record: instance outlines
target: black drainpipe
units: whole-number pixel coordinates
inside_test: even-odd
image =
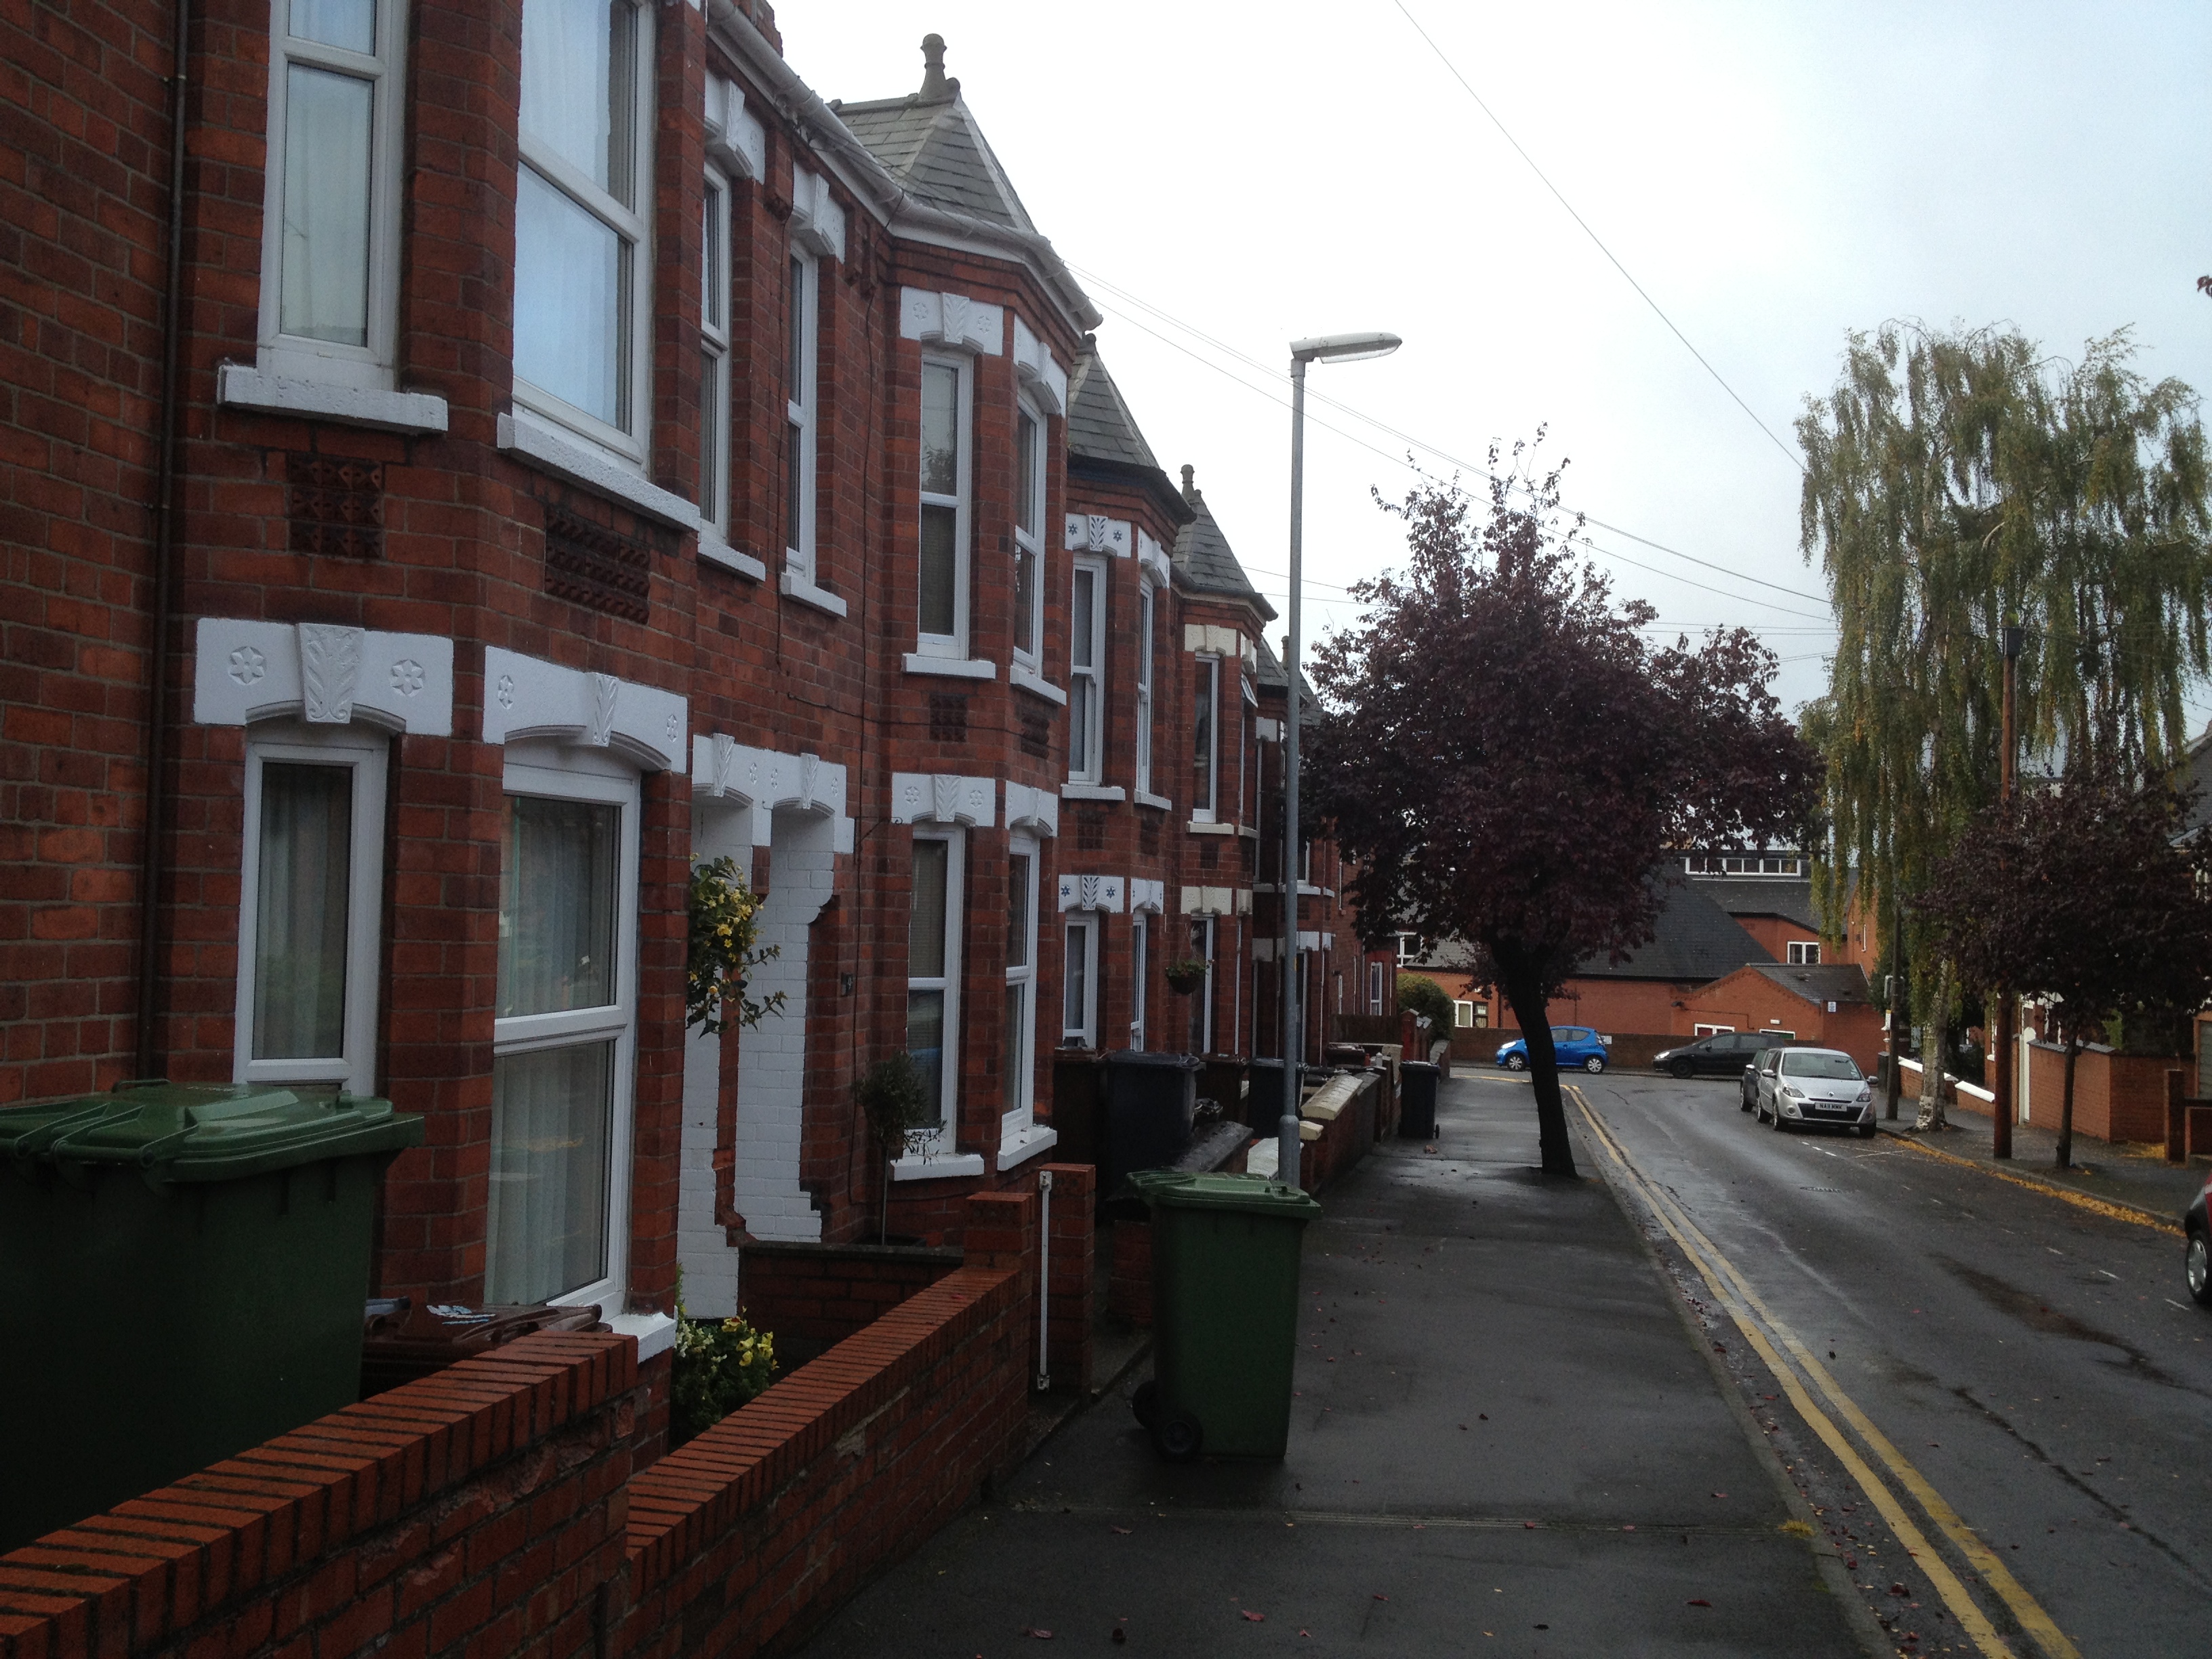
[[[141,916],[138,967],[137,1074],[155,1077],[163,1070],[156,1033],[161,837],[166,817],[171,615],[173,595],[173,497],[180,321],[190,0],[176,0],[171,87],[173,99],[166,282],[161,307],[162,373],[159,413],[159,453],[154,507],[152,643],[145,746],[145,808],[139,889]]]

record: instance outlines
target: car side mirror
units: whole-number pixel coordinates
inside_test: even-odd
[[[1747,1063],[1743,1068],[1746,1074],[1750,1075],[1755,1074],[1757,1068],[1755,1064]]]

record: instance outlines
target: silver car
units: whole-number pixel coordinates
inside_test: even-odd
[[[1850,1055],[1841,1051],[1818,1048],[1788,1048],[1770,1050],[1744,1071],[1743,1106],[1781,1132],[1802,1126],[1823,1125],[1854,1128],[1862,1138],[1870,1138],[1877,1132],[1869,1081]]]

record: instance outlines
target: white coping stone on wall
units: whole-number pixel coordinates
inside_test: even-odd
[[[791,228],[802,244],[818,256],[842,261],[845,256],[846,217],[831,196],[827,179],[794,163]]]
[[[483,740],[495,744],[535,738],[615,750],[647,769],[685,773],[688,700],[673,693],[604,674],[572,669],[496,647],[486,648],[483,678]]]
[[[1069,514],[1065,516],[1064,550],[1112,554],[1117,556],[1129,556],[1133,548],[1131,522],[1103,514]]]
[[[1067,799],[1121,802],[1126,799],[1125,792],[1121,786],[1107,786],[1075,782],[1060,785],[1060,793],[1062,799]]]
[[[1017,313],[1012,322],[1014,368],[1024,388],[1053,416],[1066,415],[1068,394],[1068,374],[1057,362],[1048,345],[1032,331]]]
[[[250,366],[226,363],[219,369],[216,402],[222,406],[337,422],[345,424],[409,434],[443,434],[449,428],[447,400],[434,394],[355,387],[320,380],[265,374]]]
[[[850,854],[854,846],[854,824],[847,811],[848,773],[844,764],[823,761],[811,752],[794,755],[743,745],[723,733],[697,735],[693,738],[691,773],[694,799],[726,801],[745,810],[746,843],[755,847],[770,844],[774,812],[784,811],[830,818],[836,824],[834,851]]]
[[[902,665],[905,672],[915,675],[982,680],[996,679],[996,663],[988,659],[943,657],[930,653],[908,653],[903,654]]]
[[[974,300],[965,295],[906,287],[901,290],[900,327],[902,337],[996,356],[1005,355],[1005,322],[1003,308],[995,304]]]
[[[734,82],[709,70],[706,76],[704,118],[709,155],[747,179],[757,181],[764,179],[766,143],[763,125],[747,111],[743,94]]]
[[[998,783],[993,777],[897,773],[892,778],[891,821],[895,823],[933,823],[988,829],[995,824]]]
[[[259,719],[295,717],[313,724],[346,724],[356,720],[419,736],[451,736],[453,688],[453,641],[441,636],[380,632],[339,626],[201,618],[196,627],[194,720],[203,725],[243,726]]]
[[[1061,874],[1058,878],[1058,910],[1063,912],[1076,910],[1120,913],[1126,899],[1123,877],[1097,874]]]
[[[1045,837],[1056,837],[1059,799],[1052,791],[1008,781],[1004,786],[1006,824],[1009,830]]]
[[[842,597],[829,590],[818,586],[804,576],[787,568],[780,578],[780,590],[783,594],[840,618],[847,617],[848,611],[847,601]]]
[[[769,570],[764,562],[729,544],[702,523],[698,543],[698,555],[701,560],[757,581],[765,580]]]
[[[924,1180],[964,1178],[983,1176],[986,1171],[984,1158],[980,1153],[955,1152],[951,1153],[915,1154],[901,1158],[890,1164],[890,1179],[895,1182]]]
[[[637,1341],[636,1360],[641,1364],[673,1347],[676,1335],[676,1322],[670,1315],[657,1312],[617,1314],[608,1317],[605,1322],[613,1334],[632,1335]]]
[[[499,415],[496,424],[496,447],[522,463],[599,494],[613,496],[651,517],[683,531],[697,532],[702,520],[696,504],[656,485],[592,446],[556,431],[521,410]]]
[[[1000,1142],[996,1160],[998,1170],[1003,1171],[1049,1149],[1057,1144],[1057,1130],[1048,1126],[1036,1123],[1033,1121],[1010,1131],[1002,1122]]]

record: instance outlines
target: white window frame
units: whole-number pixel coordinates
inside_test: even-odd
[[[965,830],[958,828],[917,825],[912,833],[915,842],[934,841],[947,843],[944,972],[941,976],[907,977],[907,990],[940,990],[945,996],[939,1083],[940,1119],[938,1124],[918,1133],[910,1141],[909,1154],[933,1157],[951,1140],[957,1142],[959,1104],[962,956],[964,936]]]
[[[1017,835],[1009,837],[1009,856],[1026,859],[1028,866],[1025,912],[1028,934],[1023,967],[1008,966],[1005,976],[1008,987],[1022,986],[1026,1030],[1001,1035],[1002,1047],[1010,1057],[1000,1139],[1002,1147],[1013,1143],[1035,1124],[1036,1034],[1037,1006],[1038,904],[1042,858],[1039,843],[1032,837]]]
[[[1045,415],[1026,398],[1018,400],[1014,428],[1018,452],[1023,416],[1031,422],[1030,468],[1033,498],[1029,507],[1032,526],[1025,532],[1021,526],[1020,455],[1015,455],[1012,526],[1018,561],[1027,557],[1034,572],[1028,622],[1031,646],[1025,651],[1019,644],[1022,618],[1016,617],[1009,650],[1013,662],[1033,673],[1041,674],[1043,654],[1046,575],[1047,424]],[[1019,582],[1015,580],[1011,597],[1018,599]]]
[[[1822,961],[1820,942],[1816,940],[1790,940],[1785,945],[1788,965],[1819,965]]]
[[[1734,1033],[1736,1029],[1734,1025],[1693,1022],[1693,1039],[1716,1035]]]
[[[1080,556],[1073,561],[1068,615],[1070,629],[1069,672],[1072,726],[1074,719],[1075,686],[1079,679],[1089,682],[1088,694],[1081,700],[1085,728],[1079,734],[1071,729],[1069,782],[1097,786],[1104,783],[1104,748],[1103,696],[1109,584],[1106,562],[1093,556]],[[1073,630],[1078,612],[1073,587],[1089,577],[1092,596],[1089,666],[1079,666]],[[1079,737],[1087,762],[1079,767],[1075,763]]]
[[[235,1082],[335,1083],[357,1096],[375,1093],[376,1024],[379,1006],[386,787],[390,745],[381,732],[362,726],[317,726],[284,721],[257,724],[246,732],[234,1070]],[[252,1060],[260,865],[263,767],[268,761],[349,768],[353,773],[343,1042],[337,1055],[298,1059]]]
[[[630,1222],[636,1041],[639,862],[643,794],[638,773],[617,761],[578,750],[514,742],[507,746],[501,793],[617,805],[622,813],[617,836],[614,1002],[599,1007],[494,1018],[494,1057],[611,1041],[613,1047],[609,1132],[606,1270],[599,1280],[547,1298],[555,1306],[596,1303],[618,1309],[625,1305]]]
[[[1099,939],[1103,928],[1103,915],[1097,911],[1069,911],[1062,914],[1063,957],[1060,1003],[1061,1048],[1095,1049],[1097,1044]],[[1068,1018],[1070,967],[1080,951],[1083,970],[1083,994],[1079,1024],[1070,1024]]]
[[[1146,1050],[1147,996],[1149,931],[1147,915],[1140,912],[1132,915],[1131,958],[1132,1017],[1129,1024],[1129,1047],[1139,1053]]]
[[[1367,1013],[1371,1016],[1378,1016],[1383,1013],[1386,993],[1385,964],[1379,962],[1370,962],[1369,968],[1367,994]]]
[[[1139,798],[1152,793],[1154,687],[1157,604],[1155,584],[1146,578],[1139,581],[1137,656],[1135,666],[1134,789]]]
[[[1455,1029],[1473,1029],[1475,1024],[1475,1003],[1471,1000],[1455,999],[1452,1001]]]
[[[1215,951],[1218,936],[1216,917],[1204,916],[1190,918],[1193,933],[1203,933],[1200,959],[1206,964],[1203,982],[1194,994],[1200,1000],[1198,1024],[1200,1054],[1214,1052],[1213,1012],[1213,994],[1216,969]]]
[[[1197,784],[1194,772],[1194,797],[1190,818],[1195,824],[1217,823],[1221,751],[1220,716],[1220,688],[1222,660],[1218,655],[1200,654],[1195,658],[1200,685],[1198,698],[1211,712],[1207,723],[1207,765],[1203,786]],[[1194,718],[1193,733],[1195,738],[1198,725]]]
[[[629,428],[607,422],[514,373],[514,402],[599,445],[642,473],[652,416],[651,383],[653,277],[650,205],[653,197],[653,120],[656,114],[654,16],[652,8],[638,0],[615,0],[629,6],[635,31],[630,94],[632,191],[636,208],[625,208],[551,147],[538,140],[526,126],[518,125],[518,170],[527,169],[614,230],[629,248],[628,318],[616,319],[618,329],[625,323],[623,395]]]
[[[731,182],[719,168],[710,166],[705,170],[706,191],[702,215],[702,296],[701,477],[699,500],[702,537],[728,544],[732,447],[731,418]]]
[[[917,515],[916,567],[916,655],[967,662],[969,658],[973,550],[972,511],[974,361],[963,354],[928,353],[923,358],[924,370],[941,367],[957,371],[956,427],[956,493],[950,496],[919,489],[920,458],[917,447],[915,479],[921,507],[951,507],[955,515],[953,631],[950,634],[925,633],[920,629],[920,520]]]
[[[792,580],[811,587],[822,587],[818,570],[817,524],[818,497],[818,362],[820,346],[820,264],[816,255],[792,240],[787,264],[786,441],[793,452],[787,456],[784,488],[787,496],[795,486],[797,501],[787,501],[783,534],[786,570]]]
[[[270,0],[263,250],[257,364],[262,374],[379,391],[393,390],[399,268],[404,50],[409,9],[404,0],[381,0],[377,9],[375,53],[366,55],[289,36],[287,0]],[[369,213],[366,345],[359,347],[281,333],[288,70],[295,63],[374,81],[371,109]]]

